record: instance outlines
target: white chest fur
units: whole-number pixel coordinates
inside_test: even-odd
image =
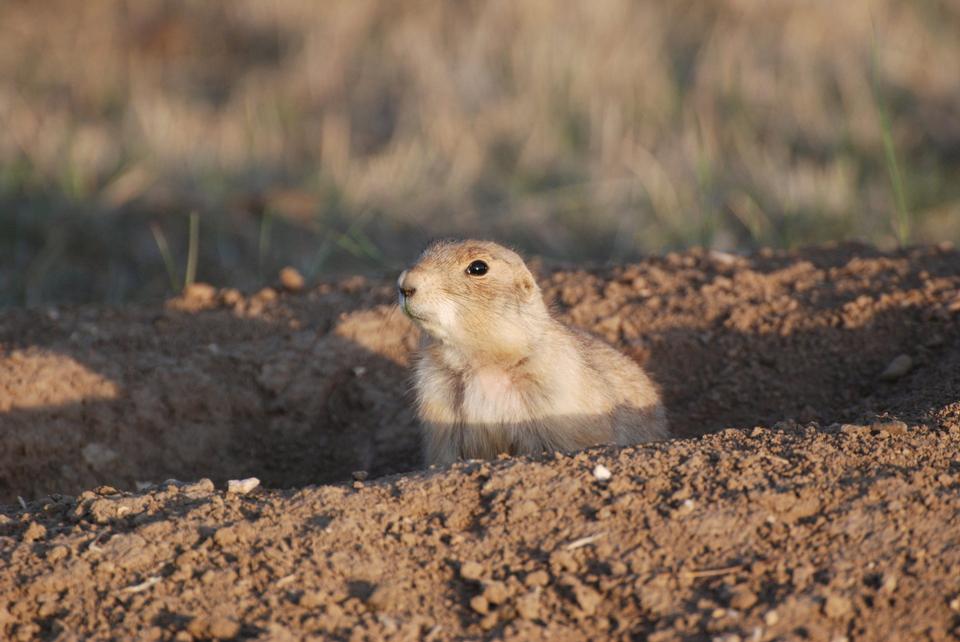
[[[485,366],[470,373],[464,381],[462,408],[463,418],[469,424],[498,424],[522,422],[530,418],[531,413],[523,387],[509,371],[493,366]]]

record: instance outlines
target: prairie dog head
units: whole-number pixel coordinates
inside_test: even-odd
[[[401,274],[398,280],[399,306],[409,317],[435,339],[467,353],[516,354],[529,350],[541,332],[548,314],[536,281],[518,254],[493,242],[468,240],[459,242],[443,241],[432,244],[422,253],[415,265]]]

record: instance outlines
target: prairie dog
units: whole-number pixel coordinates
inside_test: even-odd
[[[459,459],[492,458],[500,454],[533,454],[555,450],[575,450],[598,444],[630,444],[669,437],[666,416],[656,386],[635,362],[595,337],[567,327],[551,316],[537,284],[520,255],[491,241],[440,241],[427,247],[414,266],[402,273],[398,280],[399,306],[424,332],[424,341],[413,371],[418,414],[422,424],[424,453],[428,464],[449,464]]]

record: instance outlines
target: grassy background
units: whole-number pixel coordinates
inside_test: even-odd
[[[407,262],[426,239],[446,235],[492,235],[529,251],[572,261],[619,260],[694,244],[734,250],[854,238],[886,245],[960,239],[960,9],[957,0],[857,0],[833,2],[594,0],[590,2],[528,1],[248,0],[193,2],[182,0],[0,2],[0,305],[137,300],[165,295],[185,279],[191,212],[195,212],[198,279],[248,288],[272,279],[281,265],[293,264],[311,278],[346,271],[384,271]]]

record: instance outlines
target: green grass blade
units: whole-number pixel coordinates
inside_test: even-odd
[[[160,227],[155,221],[150,224],[151,232],[163,260],[170,283],[172,291],[176,291],[179,280],[171,251],[165,235]]]
[[[190,213],[188,251],[184,283],[184,289],[195,282],[196,276],[199,246],[199,216],[197,212]]]

